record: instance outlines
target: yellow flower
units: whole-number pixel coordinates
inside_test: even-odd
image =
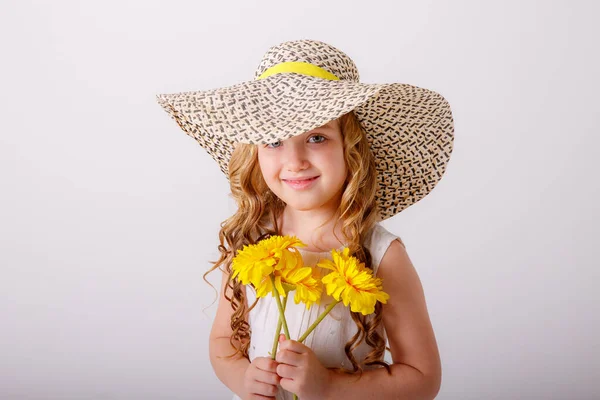
[[[284,280],[289,284],[293,285],[296,291],[294,298],[295,303],[298,304],[301,302],[305,304],[308,310],[315,303],[319,303],[322,293],[322,283],[319,275],[317,271],[310,267],[301,268],[284,272]]]
[[[285,268],[294,268],[301,261],[301,257],[297,251],[289,251],[290,248],[306,246],[300,240],[293,236],[272,236],[253,245],[246,245],[243,249],[238,250],[237,254],[232,261],[233,278],[237,278],[245,285],[251,282],[257,290],[262,285],[265,280],[270,281],[269,275],[276,270],[281,270]]]
[[[307,310],[313,304],[319,302],[322,292],[322,284],[317,272],[310,267],[304,267],[302,259],[297,252],[298,258],[292,262],[288,262],[284,268],[277,270],[273,270],[274,282],[276,288],[279,294],[286,297],[289,291],[296,290],[294,300],[297,305],[301,302],[305,303]],[[257,297],[263,297],[270,293],[275,296],[273,285],[268,275],[261,280],[260,284],[256,286],[257,290]]]
[[[335,251],[335,252],[339,258],[340,257],[344,260],[348,260],[348,259],[353,256],[350,256],[350,250],[348,247],[344,247],[342,251]]]
[[[306,245],[294,236],[283,236],[275,235],[261,241],[258,243],[270,251],[273,256],[278,262],[273,269],[279,270],[286,268],[294,268],[297,264],[302,262],[301,256],[295,249],[297,247],[304,247]],[[289,250],[294,249],[294,251]]]
[[[324,259],[320,261],[317,265],[332,270],[332,272],[323,277],[322,281],[325,285],[327,294],[332,296],[337,301],[342,301],[346,307],[350,304],[351,312],[361,312],[364,316],[373,313],[376,302],[380,301],[385,304],[390,296],[382,290],[382,283],[381,279],[373,276],[372,271],[364,266],[364,263],[360,263],[358,259],[350,255],[347,248],[341,252],[337,250],[332,250],[332,260]]]

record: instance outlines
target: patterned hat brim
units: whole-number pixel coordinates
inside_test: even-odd
[[[378,180],[377,201],[382,219],[387,219],[423,198],[437,185],[445,170],[453,148],[454,128],[450,105],[441,95],[430,90],[407,84],[371,84],[342,80],[327,80],[289,72],[218,89],[157,95],[157,101],[178,124],[184,132],[196,140],[218,164],[222,172],[228,177],[228,165],[235,142],[264,144],[286,139],[316,128],[353,110],[364,128],[377,164]]]

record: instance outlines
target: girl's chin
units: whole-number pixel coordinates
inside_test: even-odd
[[[290,203],[286,203],[287,206],[296,211],[310,211],[316,209],[317,207],[313,205],[299,204],[301,205]]]
[[[302,201],[302,199],[296,198],[288,197],[286,202],[284,198],[284,201],[287,206],[294,210],[299,211],[313,211],[318,209],[323,210],[326,204],[326,202],[315,200]]]

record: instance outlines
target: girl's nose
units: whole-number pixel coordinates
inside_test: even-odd
[[[298,144],[291,141],[288,142],[286,147],[285,154],[284,165],[288,171],[295,172],[303,170],[308,168],[309,164],[304,151],[303,143]]]

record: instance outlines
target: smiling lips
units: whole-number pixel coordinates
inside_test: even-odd
[[[320,176],[315,176],[317,177],[298,179],[282,179],[284,182],[294,189],[299,190],[306,189],[310,187],[319,177]]]

